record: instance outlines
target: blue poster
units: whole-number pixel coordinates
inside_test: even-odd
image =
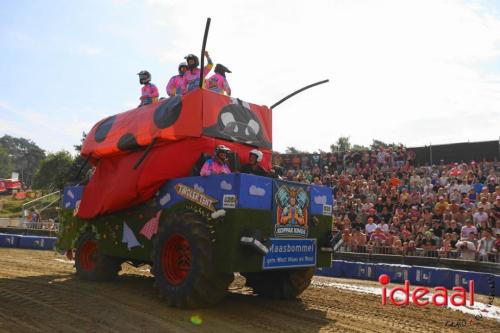
[[[308,235],[309,194],[307,185],[296,183],[274,180],[273,218],[274,226],[274,237],[287,238],[293,237],[306,238]]]
[[[316,239],[292,239],[272,238],[268,253],[263,257],[263,269],[283,268],[304,267],[316,266]]]

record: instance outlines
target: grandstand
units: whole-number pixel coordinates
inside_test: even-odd
[[[314,154],[280,154],[275,156],[275,162],[284,178],[300,182],[321,184],[331,187],[335,196],[333,238],[335,259],[349,261],[447,267],[455,269],[497,273],[500,269],[500,199],[498,149],[498,141],[471,144],[476,151],[468,152],[469,143],[449,145],[453,148],[453,161],[446,157],[446,147],[434,147],[434,164],[429,163],[433,147],[424,147],[409,149],[401,146],[383,147],[367,150]],[[478,160],[470,160],[471,155]]]

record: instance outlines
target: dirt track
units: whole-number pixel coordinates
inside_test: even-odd
[[[380,305],[380,296],[361,294],[313,284],[297,301],[274,301],[253,296],[250,289],[243,286],[244,279],[238,276],[231,287],[231,292],[223,303],[215,307],[196,311],[188,311],[169,308],[160,301],[153,286],[153,279],[146,268],[135,269],[125,264],[120,277],[114,283],[94,283],[79,281],[73,275],[73,265],[54,252],[4,249],[0,249],[0,332],[99,332],[103,331],[144,332],[300,332],[500,332],[500,322],[486,319],[476,320],[472,316],[450,310],[428,306],[420,309],[413,305],[403,308]],[[466,326],[458,328],[445,327],[445,321],[455,321],[466,319]],[[317,277],[315,282],[330,281],[358,284],[363,282],[340,279],[329,279]]]

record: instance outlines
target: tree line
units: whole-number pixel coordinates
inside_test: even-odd
[[[66,150],[62,150],[48,153],[31,140],[20,137],[15,137],[8,135],[4,135],[0,140],[0,178],[11,178],[12,172],[17,172],[25,188],[30,188],[51,191],[61,189],[65,184],[73,182],[77,183],[82,180],[85,174],[85,170],[78,176],[78,172],[84,161],[79,155],[81,147],[81,145],[75,145],[75,155]],[[82,143],[87,134],[83,133]]]
[[[375,150],[381,148],[393,148],[398,147],[403,145],[400,142],[399,144],[391,143],[389,144],[377,139],[373,139],[372,143],[369,147],[357,144],[351,144],[349,136],[340,136],[336,142],[330,145],[330,153],[342,152],[351,151],[358,151]],[[292,146],[286,148],[285,154],[292,154],[311,153],[307,151],[302,151]],[[329,153],[320,149],[312,153]]]

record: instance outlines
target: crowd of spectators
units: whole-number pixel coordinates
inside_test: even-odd
[[[486,161],[418,166],[414,165],[415,153],[400,146],[360,151],[350,151],[342,153],[302,154],[283,154],[275,156],[274,163],[281,166],[282,178],[293,181],[326,185],[332,188],[335,200],[334,213],[334,231],[341,233],[341,250],[346,251],[409,255],[418,255],[500,262],[500,209],[499,162]]]

